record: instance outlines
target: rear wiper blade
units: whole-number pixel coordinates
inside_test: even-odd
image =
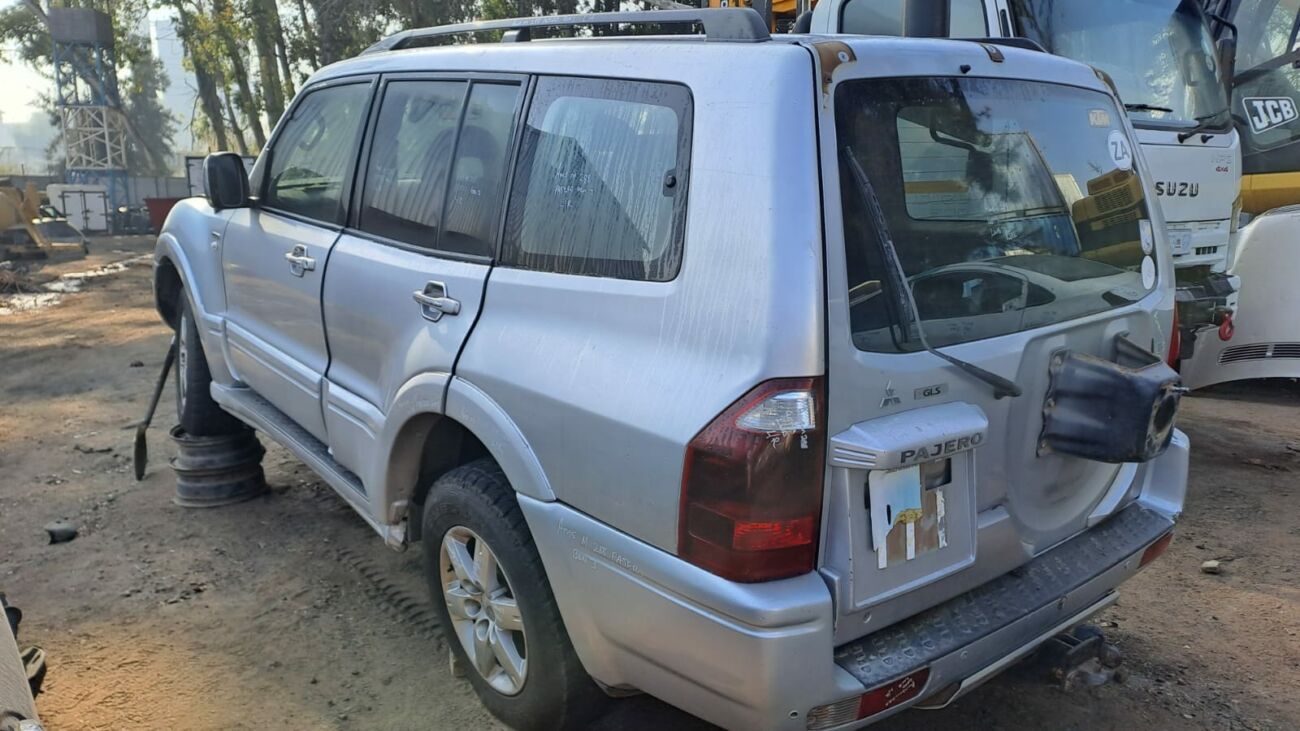
[[[929,344],[912,291],[907,282],[907,277],[892,241],[880,203],[851,147],[846,145],[842,148],[842,154],[848,164],[858,192],[879,234],[879,239],[891,282],[901,298],[900,304],[912,326],[916,328],[920,343],[926,351],[948,362],[969,375],[990,385],[996,399],[1021,396],[1023,390],[1015,383],[969,362],[935,349]]]
[[[1166,107],[1144,103],[1125,103],[1124,108],[1128,111],[1148,111],[1168,113],[1173,113],[1174,109]]]

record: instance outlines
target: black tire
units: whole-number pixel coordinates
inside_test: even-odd
[[[237,419],[225,411],[212,399],[210,391],[211,377],[196,323],[189,309],[186,297],[182,294],[177,305],[177,351],[175,368],[176,402],[178,423],[186,433],[195,436],[220,436],[234,433],[246,427]]]
[[[426,575],[447,645],[465,671],[478,696],[491,713],[511,728],[527,731],[587,728],[590,721],[605,710],[608,699],[583,669],[564,626],[541,561],[513,491],[499,466],[487,457],[449,471],[436,481],[424,502],[422,536]],[[441,561],[443,540],[453,530],[468,529],[485,541],[496,558],[505,585],[515,599],[522,622],[528,669],[520,689],[510,696],[495,688],[474,665],[454,628],[444,591]]]

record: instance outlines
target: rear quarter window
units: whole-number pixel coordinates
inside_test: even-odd
[[[680,266],[686,202],[692,107],[688,90],[678,85],[632,81],[545,77],[539,80],[528,115],[509,204],[501,260],[504,265],[551,272],[665,282],[674,278]]]

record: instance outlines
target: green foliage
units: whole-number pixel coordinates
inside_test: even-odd
[[[161,103],[161,94],[167,83],[160,63],[149,54],[133,54],[134,61],[129,68],[129,75],[124,82],[119,81],[119,90],[124,111],[133,119],[141,139],[127,138],[127,160],[133,174],[161,176],[177,172],[172,161],[172,142],[176,129],[176,121]],[[141,149],[141,145],[147,145],[150,149]]]

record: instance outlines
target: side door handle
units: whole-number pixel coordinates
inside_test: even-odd
[[[422,316],[432,322],[437,322],[445,315],[458,315],[460,311],[460,302],[448,296],[445,283],[437,281],[428,281],[423,290],[418,290],[413,293],[413,298],[421,307]]]
[[[291,252],[285,253],[285,259],[289,262],[291,274],[297,277],[303,277],[305,272],[315,270],[316,266],[315,259],[307,255],[307,250],[306,246],[300,244],[294,246]]]

